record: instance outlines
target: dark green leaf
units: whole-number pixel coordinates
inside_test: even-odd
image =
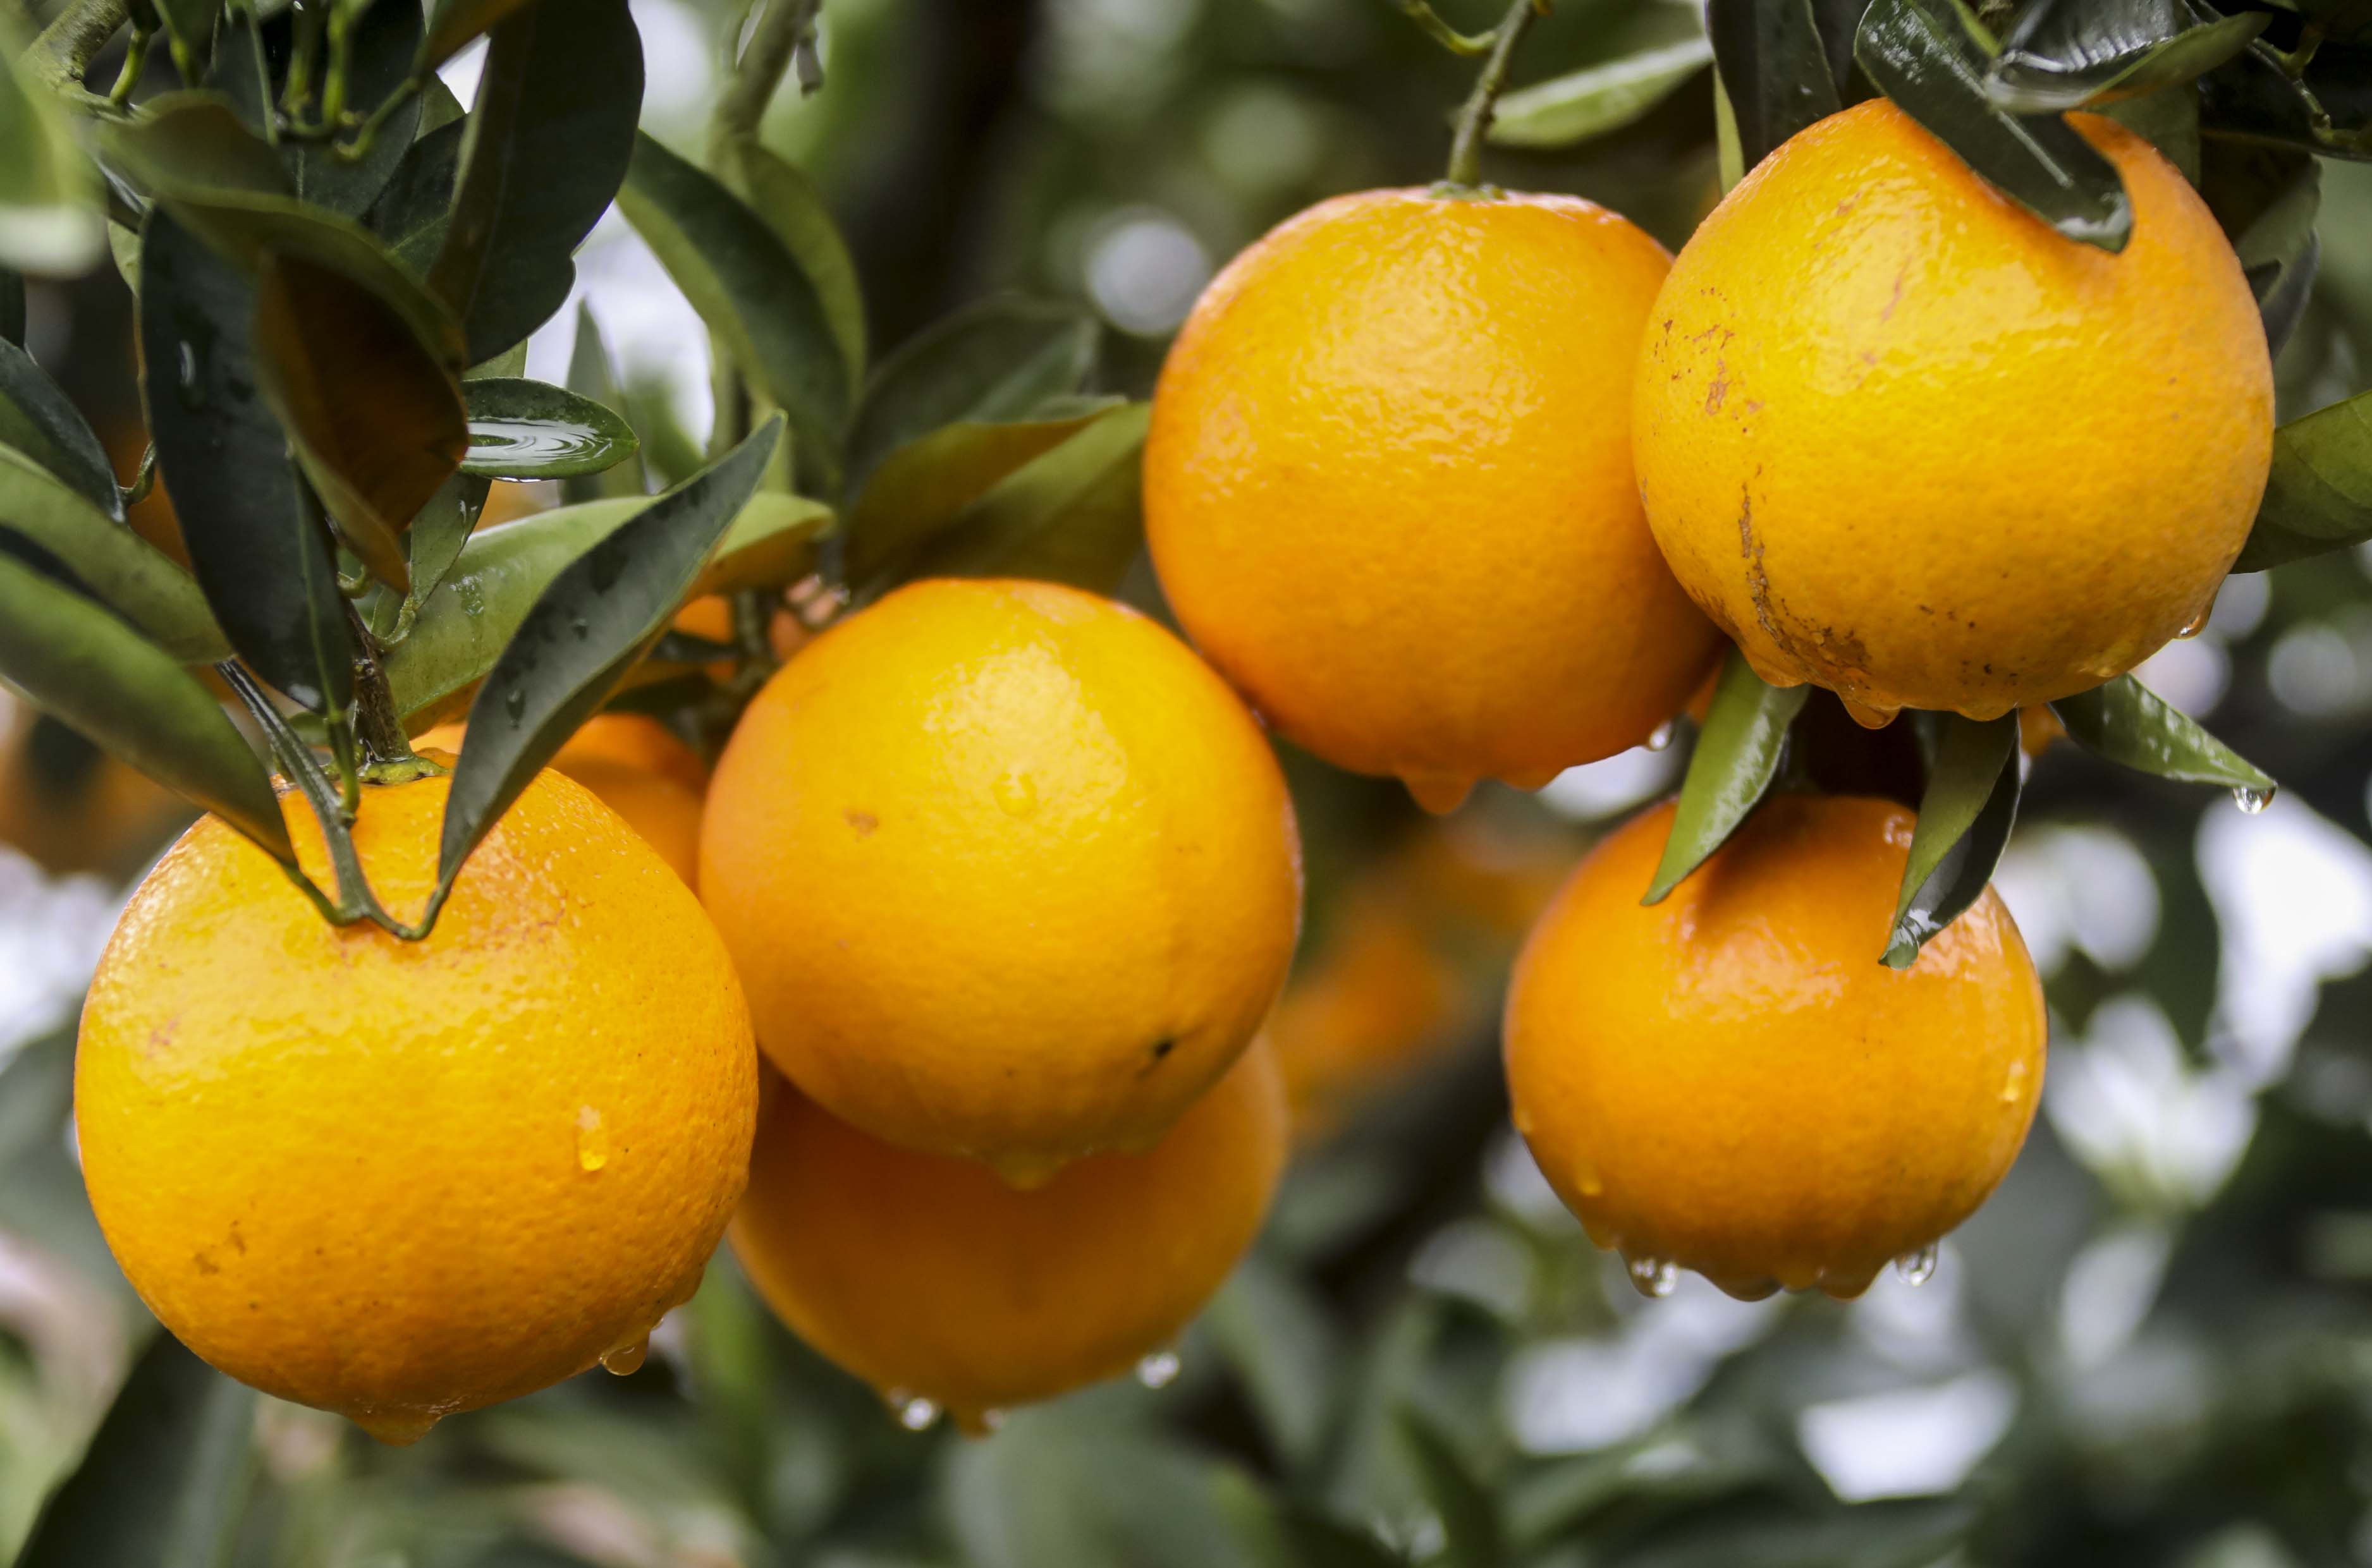
[[[2018,719],[2015,712],[1987,722],[1948,714],[1921,802],[1884,962],[1897,970],[1911,967],[1924,945],[1981,897],[2006,844],[2015,818],[2020,783]]]
[[[1108,405],[1062,418],[996,424],[962,421],[940,426],[894,450],[878,465],[850,513],[843,538],[843,572],[849,582],[863,583],[952,526],[968,505],[1006,476],[1064,442],[1105,412]]]
[[[408,637],[422,604],[444,579],[471,535],[484,508],[492,481],[457,470],[411,521],[402,537],[410,587],[406,593],[395,593],[381,585],[373,585],[358,602],[358,610],[375,637],[390,645]]]
[[[559,387],[529,379],[483,377],[467,382],[468,454],[461,466],[470,473],[521,480],[558,479],[599,473],[625,462],[636,454],[639,442],[622,416],[598,402]]]
[[[1203,1320],[1214,1342],[1241,1384],[1270,1447],[1289,1474],[1304,1471],[1319,1458],[1333,1407],[1340,1371],[1341,1353],[1322,1306],[1290,1272],[1256,1254],[1239,1266],[1207,1310]]]
[[[424,49],[423,63],[432,68],[446,62],[480,36],[491,30],[512,13],[520,10],[529,0],[435,0]]]
[[[1765,684],[1736,649],[1727,655],[1702,734],[1697,740],[1678,802],[1673,825],[1645,903],[1658,903],[1721,845],[1765,795],[1779,771],[1787,731],[1810,692],[1806,686],[1781,688]]]
[[[346,708],[352,691],[352,652],[329,542],[288,455],[285,438],[262,395],[262,374],[251,352],[257,303],[254,286],[241,272],[163,210],[153,212],[145,230],[139,317],[145,406],[163,482],[171,497],[199,584],[233,646],[260,677],[315,713]]]
[[[2271,472],[2255,522],[2233,570],[2250,573],[2372,540],[2372,393],[2363,393],[2285,424],[2275,430]]]
[[[209,91],[177,91],[157,96],[134,121],[102,123],[99,140],[111,163],[151,194],[209,202],[231,192],[290,195],[294,190],[279,156],[227,97]]]
[[[440,885],[448,887],[482,838],[580,724],[592,715],[669,622],[738,514],[751,497],[782,435],[778,419],[758,431],[693,480],[657,499],[559,573],[540,596],[482,686],[470,712],[471,742],[453,775],[440,842]]]
[[[0,443],[28,456],[89,499],[112,518],[121,519],[123,510],[113,470],[97,436],[65,394],[13,339],[0,341]]]
[[[0,266],[0,341],[19,348],[26,344],[27,309],[24,278],[21,273],[10,267]]]
[[[580,301],[567,380],[568,389],[609,410],[622,410],[627,406],[598,324],[587,307]],[[571,504],[609,497],[646,494],[647,478],[638,447],[626,459],[595,476],[572,476],[562,481],[563,500]]]
[[[850,377],[819,289],[776,231],[719,181],[645,135],[639,137],[620,205],[742,372],[786,415],[795,438],[794,459],[801,474],[826,484],[838,482],[842,430],[848,415]]]
[[[1490,142],[1499,145],[1545,147],[1568,145],[1634,123],[1702,71],[1713,57],[1709,41],[1697,39],[1655,48],[1558,76],[1506,95],[1500,99],[1489,130]]]
[[[2167,779],[2225,786],[2260,806],[2271,797],[2276,786],[2272,777],[2246,761],[2127,674],[2093,690],[2052,703],[2052,709],[2075,742],[2115,763]]]
[[[468,128],[466,121],[457,120],[425,134],[406,150],[369,215],[368,225],[406,265],[424,275],[435,262],[449,224],[450,209]]]
[[[520,342],[558,310],[574,284],[573,252],[619,192],[633,149],[645,80],[640,41],[625,0],[573,0],[565,6],[516,10],[495,28],[466,134],[449,228],[430,273],[432,284],[465,322],[471,363],[483,362]]]
[[[401,312],[342,275],[295,259],[266,261],[257,285],[254,330],[260,384],[345,541],[374,576],[401,593],[410,586],[400,534],[452,475],[470,442],[459,382],[413,335]]]
[[[1736,127],[1742,168],[1750,169],[1796,133],[1843,108],[1810,0],[1712,0],[1707,14],[1709,38]]]
[[[1985,79],[1988,95],[1998,106],[2016,113],[2057,112],[2149,92],[2157,88],[2191,81],[2229,60],[2263,30],[2270,17],[2262,13],[2219,14],[2201,0],[2041,0],[2022,12]]]
[[[202,84],[207,91],[220,96],[250,133],[268,143],[278,139],[273,82],[262,33],[253,16],[243,6],[226,17]]]
[[[150,776],[220,816],[284,860],[294,859],[267,773],[213,695],[176,661],[99,605],[0,552],[0,673],[41,707]]]
[[[771,492],[754,497],[735,519],[689,597],[758,588],[778,588],[795,581],[812,569],[814,541],[829,529],[835,517],[831,508],[808,498]]]
[[[209,664],[228,656],[229,647],[196,585],[169,557],[99,510],[87,498],[23,455],[0,447],[0,535],[12,534],[29,540],[66,567],[85,588],[120,613],[182,664]]]
[[[852,398],[862,382],[868,354],[863,301],[855,261],[837,225],[808,175],[750,137],[729,140],[724,149],[728,183],[781,240],[814,288],[846,370]]]
[[[2191,184],[2196,185],[2200,176],[2202,147],[2197,93],[2188,83],[2157,89],[2135,97],[2124,97],[2096,107],[2096,111],[2120,123],[2149,142]]]
[[[1383,1544],[1371,1533],[1339,1522],[1306,1505],[1270,1498],[1248,1477],[1231,1471],[1221,1474],[1214,1496],[1262,1568],[1409,1568],[1409,1561]]]
[[[2113,166],[2057,115],[2013,116],[1990,102],[1983,87],[1991,58],[1956,0],[1877,0],[1865,15],[1856,41],[1856,58],[1870,78],[1906,112],[1943,141],[1979,175],[2068,238],[2113,252],[2121,250],[2131,235],[2132,207]]]
[[[2200,191],[2231,241],[2260,306],[2271,351],[2277,355],[2302,315],[2318,271],[2320,250],[2316,228],[2321,195],[2320,163],[2311,155],[2297,149],[2217,139],[2203,147]]]
[[[1448,1568],[1497,1568],[1506,1556],[1496,1499],[1477,1477],[1447,1433],[1413,1406],[1400,1410],[1397,1423],[1411,1453],[1424,1493],[1444,1525],[1444,1551],[1432,1561]]]
[[[377,128],[370,145],[359,157],[344,157],[331,141],[290,139],[281,146],[296,193],[306,200],[357,217],[368,209],[389,182],[413,140],[423,110],[419,94],[406,93]],[[353,24],[347,108],[369,115],[384,100],[398,94],[411,75],[423,36],[423,17],[418,0],[373,0]]]
[[[1094,365],[1099,333],[1094,319],[1074,305],[1022,299],[996,299],[958,313],[925,330],[886,358],[869,379],[847,439],[846,492],[857,495],[891,451],[943,425],[960,421],[996,423],[1027,419],[1049,400],[1076,391]]]
[[[1973,1509],[1960,1502],[1886,1503],[1830,1509],[1809,1517],[1795,1504],[1776,1500],[1758,1508],[1706,1511],[1680,1517],[1671,1528],[1653,1535],[1645,1548],[1625,1551],[1620,1568],[1926,1568],[1952,1561],[1971,1527]]]
[[[1141,458],[1150,405],[1135,402],[1111,410],[1065,442],[1011,473],[978,498],[893,575],[902,579],[927,576],[1013,576],[1058,581],[1106,594],[1114,592],[1142,547]]]
[[[2298,147],[2326,155],[2359,160],[2372,158],[2372,46],[2324,41],[2306,62],[2285,56],[2261,38],[2249,43],[2227,64],[2200,78],[2203,126],[2212,134]]]
[[[16,1562],[16,1568],[212,1568],[226,1560],[254,1471],[253,1431],[259,1398],[253,1390],[216,1373],[161,1330],[157,1331],[119,1393],[76,1469],[50,1500]]]

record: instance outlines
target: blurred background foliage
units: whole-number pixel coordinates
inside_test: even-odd
[[[1012,1416],[988,1439],[909,1430],[869,1392],[808,1353],[758,1306],[726,1256],[632,1377],[588,1376],[388,1450],[333,1417],[265,1400],[254,1428],[238,1568],[634,1568],[1378,1564],[1928,1565],[2123,1563],[2242,1568],[2372,1562],[2372,558],[2342,554],[2230,581],[2203,635],[2170,645],[2141,675],[2285,783],[2270,811],[2108,769],[2061,745],[2039,757],[2000,881],[2049,980],[2055,1027],[2045,1112],[2009,1180],[1918,1285],[1889,1274],[1862,1301],[1730,1302],[1690,1276],[1668,1300],[1644,1301],[1555,1202],[1508,1130],[1494,1045],[1504,970],[1529,917],[1599,830],[1677,781],[1680,750],[1635,752],[1568,773],[1536,798],[1490,787],[1452,819],[1422,819],[1398,790],[1287,755],[1308,847],[1309,913],[1297,976],[1273,1028],[1292,1075],[1303,1149],[1260,1249],[1177,1351],[1125,1382]],[[1470,71],[1377,0],[832,0],[822,18],[826,91],[777,102],[765,137],[816,175],[852,240],[882,347],[961,304],[1006,288],[1087,300],[1106,322],[1099,384],[1143,396],[1171,332],[1216,264],[1284,216],[1330,193],[1433,178]],[[10,1555],[155,1330],[109,1260],[81,1195],[67,1117],[73,1008],[126,884],[182,819],[169,796],[17,707],[0,720],[0,1555]],[[1494,150],[1494,180],[1594,197],[1677,248],[1717,195],[1714,116],[1694,7],[1664,0],[1561,0],[1518,62],[1519,85],[1670,47],[1679,87],[1624,129],[1572,145]],[[614,213],[583,252],[579,292],[610,338],[656,468],[688,470],[709,419],[703,331]],[[2320,282],[2279,366],[2285,419],[2365,389],[2372,355],[2372,166],[2324,165]],[[128,295],[106,275],[31,286],[29,347],[103,431],[127,476],[140,455]],[[733,6],[634,0],[650,66],[645,127],[695,151]],[[532,374],[564,375],[573,310],[531,345]],[[550,503],[542,486],[498,486],[497,515]],[[1449,0],[1451,22],[1480,29],[1497,7]],[[169,540],[161,492],[134,520]],[[466,99],[474,53],[446,71]]]

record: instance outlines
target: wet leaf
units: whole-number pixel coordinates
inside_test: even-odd
[[[2320,247],[2315,226],[2320,207],[2320,163],[2311,155],[2295,148],[2238,143],[2217,139],[2203,148],[2200,190],[2231,242],[2260,305],[2271,352],[2277,355],[2302,315],[2319,269]]]
[[[782,435],[781,422],[774,419],[690,482],[648,504],[551,579],[504,650],[471,705],[470,740],[454,772],[440,840],[440,889],[448,888],[483,836],[581,723],[593,714],[670,621],[738,514],[752,495]]]
[[[1993,104],[1983,89],[1992,57],[1958,0],[1876,0],[1864,17],[1855,45],[1856,59],[1869,77],[1895,102],[1960,157],[1973,171],[2066,237],[2112,252],[2122,250],[2131,235],[2132,209],[2113,166],[2057,115],[2016,116]]]
[[[609,410],[623,410],[626,404],[598,323],[587,306],[580,301],[567,381],[568,389]],[[636,448],[627,459],[596,475],[569,477],[562,482],[563,501],[572,504],[606,497],[646,494],[648,483],[637,440]]]
[[[461,465],[470,473],[518,480],[560,479],[598,473],[628,461],[638,451],[638,440],[622,416],[599,403],[560,387],[528,379],[484,377],[467,382],[468,453]]]
[[[1056,447],[1012,472],[963,509],[948,527],[891,575],[900,580],[924,576],[1012,576],[1058,581],[1108,595],[1115,591],[1142,547],[1141,456],[1151,405],[1134,402],[1110,411]]]
[[[12,535],[28,540],[66,568],[82,586],[183,664],[209,664],[228,656],[229,646],[192,578],[162,552],[97,508],[89,499],[20,453],[0,448],[0,537]]]
[[[424,275],[435,262],[449,225],[451,201],[459,178],[461,154],[467,134],[467,122],[458,120],[424,134],[406,150],[369,215],[367,224],[408,267]]]
[[[420,94],[406,94],[378,127],[370,145],[359,158],[348,158],[330,141],[291,139],[281,145],[296,193],[306,200],[357,217],[369,208],[388,184],[413,141],[422,110]],[[423,17],[418,0],[373,0],[353,24],[347,108],[366,115],[399,92],[409,78],[423,39]]]
[[[794,459],[800,473],[825,489],[838,484],[843,428],[848,417],[850,377],[819,288],[774,229],[721,182],[645,135],[639,137],[620,206],[745,376],[785,415],[795,438]]]
[[[2014,821],[2020,784],[2018,718],[2014,712],[1993,721],[1974,721],[1957,714],[1946,715],[1918,814],[1884,962],[1896,969],[1911,968],[1924,944],[1960,915],[1982,895],[2006,844]]]
[[[899,556],[948,529],[969,505],[1009,474],[1069,439],[1112,405],[1104,405],[1062,418],[995,424],[964,421],[943,425],[895,449],[879,464],[851,510],[843,537],[843,572],[848,581],[862,583],[891,565]]]
[[[1657,903],[1718,849],[1762,799],[1778,773],[1788,728],[1810,694],[1808,687],[1779,688],[1765,684],[1736,649],[1727,654],[1704,725],[1691,758],[1669,836],[1644,903]]]
[[[26,75],[9,41],[14,30],[0,36],[0,146],[9,150],[0,160],[0,266],[41,275],[73,275],[88,269],[105,253],[105,229],[98,175],[81,151],[54,98]]]
[[[1843,107],[1810,0],[1712,0],[1707,15],[1708,35],[1734,119],[1742,168],[1750,170],[1795,134]]]
[[[268,258],[257,284],[254,331],[260,384],[343,539],[374,576],[401,593],[410,584],[400,534],[452,475],[470,442],[459,382],[413,332],[400,312],[345,277],[297,259]]]
[[[106,609],[0,550],[0,675],[39,706],[147,775],[227,819],[284,861],[293,857],[268,774],[215,697],[178,662]]]
[[[727,181],[781,240],[815,289],[847,374],[852,398],[861,385],[867,359],[866,332],[862,295],[855,261],[837,224],[806,172],[766,148],[752,137],[729,140],[725,148]]]
[[[1545,147],[1569,145],[1634,123],[1698,74],[1714,58],[1709,40],[1695,39],[1648,50],[1558,76],[1505,95],[1499,101],[1489,133],[1491,142],[1499,145]]]
[[[2255,522],[2233,570],[2249,573],[2372,540],[2372,393],[2362,393],[2283,424],[2275,430],[2271,472]]]
[[[495,28],[465,136],[450,224],[430,273],[431,284],[464,321],[471,363],[483,362],[523,340],[559,308],[574,284],[573,252],[619,192],[633,151],[644,86],[644,61],[627,0],[572,0],[564,6],[516,9]]]
[[[2269,799],[2276,786],[2273,779],[2224,745],[2198,724],[2155,695],[2129,674],[2094,689],[2050,704],[2073,741],[2115,763],[2169,780],[2225,786]]]
[[[233,647],[259,676],[312,712],[343,710],[352,697],[352,651],[328,540],[287,454],[286,439],[262,394],[262,374],[251,352],[257,303],[254,286],[241,271],[161,209],[151,214],[144,236],[140,310],[144,401],[162,482],[173,503],[199,585]]]
[[[875,470],[898,447],[946,424],[960,421],[996,423],[1027,419],[1048,400],[1077,391],[1094,365],[1099,333],[1093,318],[1076,305],[1012,298],[988,300],[934,324],[903,344],[875,370],[858,405],[847,441],[846,490],[859,495]]]
[[[435,0],[423,52],[423,64],[432,68],[441,64],[528,4],[529,0]]]
[[[14,338],[0,340],[0,444],[22,453],[80,493],[111,518],[122,519],[122,506],[113,470],[99,439],[69,399]]]
[[[1495,1498],[1479,1479],[1447,1433],[1413,1404],[1399,1411],[1397,1424],[1414,1462],[1421,1486],[1444,1528],[1443,1551],[1430,1561],[1448,1568],[1497,1568],[1506,1559],[1504,1535]]]
[[[390,645],[408,637],[423,602],[445,578],[482,517],[493,481],[458,470],[417,514],[402,536],[410,586],[408,591],[397,594],[382,585],[373,585],[358,602],[357,609],[375,637]]]
[[[2157,88],[2191,81],[2231,59],[2264,29],[2270,17],[2262,13],[2220,14],[2201,0],[2041,0],[2023,10],[1985,78],[1987,95],[1999,106],[2015,113],[2057,112],[2148,93]]]

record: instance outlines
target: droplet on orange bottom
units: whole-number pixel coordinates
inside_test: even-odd
[[[438,1423],[439,1415],[415,1411],[386,1411],[355,1415],[351,1418],[374,1438],[391,1446],[407,1446],[420,1440]]]
[[[1475,782],[1472,778],[1454,774],[1412,773],[1402,775],[1402,782],[1412,796],[1424,809],[1436,815],[1446,815],[1456,810],[1465,800]]]

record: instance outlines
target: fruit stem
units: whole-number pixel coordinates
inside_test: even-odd
[[[1496,102],[1507,82],[1513,53],[1534,20],[1547,11],[1550,0],[1516,0],[1506,17],[1494,30],[1493,46],[1470,96],[1459,115],[1445,181],[1451,186],[1472,189],[1480,186],[1482,148],[1494,117]]]
[[[1460,33],[1448,24],[1433,8],[1427,0],[1393,0],[1396,8],[1411,18],[1428,38],[1454,54],[1468,57],[1481,56],[1494,45],[1497,34],[1491,29],[1473,34]]]
[[[737,136],[754,136],[785,71],[796,59],[803,96],[820,87],[820,76],[813,62],[817,17],[822,0],[762,0],[753,23],[747,14],[731,44],[738,46],[743,30],[749,33],[747,47],[728,61],[731,75],[713,111],[710,138],[712,166],[720,166],[722,146]]]

